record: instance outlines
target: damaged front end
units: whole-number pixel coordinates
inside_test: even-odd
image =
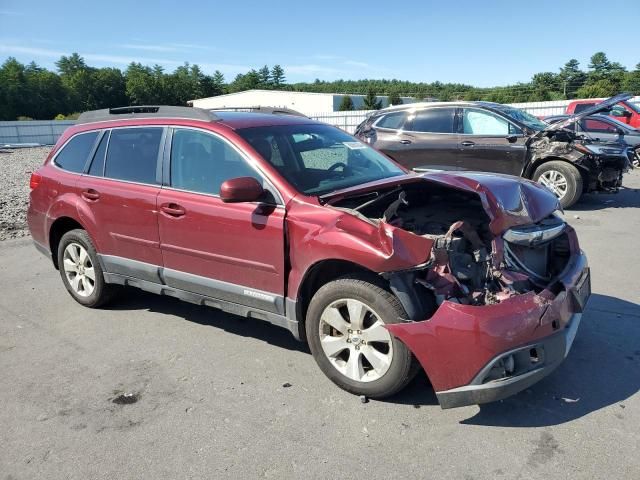
[[[401,228],[430,241],[431,251],[428,261],[409,269],[382,273],[406,309],[408,320],[386,327],[410,348],[427,373],[443,408],[493,401],[521,390],[547,374],[561,362],[568,350],[590,291],[587,261],[579,248],[574,230],[554,212],[558,208],[557,199],[537,184],[494,175],[468,173],[453,175],[438,173],[425,175],[421,181],[379,193],[364,201],[362,197],[341,199],[335,206],[351,209],[373,221]]]

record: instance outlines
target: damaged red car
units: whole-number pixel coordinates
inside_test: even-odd
[[[507,397],[537,382],[556,368],[569,352],[590,292],[589,268],[573,229],[558,216],[559,200],[545,188],[525,179],[486,173],[412,173],[339,129],[298,116],[234,112],[215,112],[179,107],[130,107],[85,113],[61,138],[42,167],[32,175],[28,222],[36,247],[51,258],[72,298],[89,308],[103,305],[125,285],[281,325],[308,344],[321,370],[337,385],[350,392],[380,399],[400,391],[422,367],[427,374],[442,408],[489,402]]]

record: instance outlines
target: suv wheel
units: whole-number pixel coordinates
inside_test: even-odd
[[[376,279],[367,279],[359,277],[345,277],[322,286],[311,300],[307,314],[306,324],[307,338],[314,358],[325,375],[340,387],[352,393],[377,398],[387,397],[399,391],[413,378],[417,369],[411,353],[404,344],[390,334],[383,325],[400,322],[406,314],[398,299],[388,291],[377,285]]]
[[[545,186],[557,196],[563,208],[569,207],[578,201],[583,191],[583,180],[581,175],[577,168],[570,164],[562,161],[550,161],[537,168],[534,174],[534,180]]]
[[[103,272],[98,261],[97,254],[89,236],[84,230],[76,229],[68,232],[62,236],[58,248],[58,266],[64,285],[74,299],[82,305],[93,308],[103,305],[111,299],[115,287],[106,283],[103,276]]]

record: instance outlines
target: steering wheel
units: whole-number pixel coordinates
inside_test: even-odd
[[[335,170],[340,167],[342,167],[344,172],[346,170],[349,168],[348,165],[343,162],[336,162],[328,168],[328,171],[331,172]]]

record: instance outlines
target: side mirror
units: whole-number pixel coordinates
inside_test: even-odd
[[[236,178],[230,179],[222,183],[220,190],[220,197],[224,203],[254,202],[258,201],[264,196],[264,190],[261,184],[253,177],[240,177]]]
[[[515,143],[517,141],[518,137],[518,136],[513,134],[508,136],[507,135],[506,140],[510,143]]]

